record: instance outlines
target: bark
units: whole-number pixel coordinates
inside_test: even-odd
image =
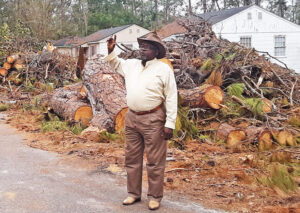
[[[123,77],[111,69],[108,63],[100,59],[100,57],[96,55],[96,56],[88,60],[83,72],[83,83],[87,93],[90,102],[92,107],[94,116],[91,122],[92,125],[96,126],[101,129],[106,129],[109,131],[114,131],[115,127],[114,126],[116,116],[122,109],[127,107],[126,102],[126,94],[125,83]]]
[[[192,89],[180,90],[179,89],[179,94],[181,98],[182,103],[181,101],[182,106],[188,106],[193,108],[200,107],[209,107],[215,109],[219,109],[221,108],[220,103],[221,105],[224,98],[224,93],[220,87],[216,86],[208,85],[204,85],[206,86],[197,87]]]
[[[79,78],[83,77],[82,76],[82,72],[86,63],[87,59],[87,55],[86,57],[87,52],[87,48],[80,47],[79,52],[78,60],[77,61],[77,65],[76,76]]]

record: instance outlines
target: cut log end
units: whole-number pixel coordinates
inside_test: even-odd
[[[240,130],[233,130],[235,131],[231,131],[228,136],[227,141],[227,145],[229,148],[233,148],[240,144],[241,141],[245,140],[246,136],[245,132]]]
[[[8,70],[4,68],[0,68],[0,75],[4,77],[7,76],[8,72]]]
[[[126,108],[124,108],[118,113],[117,114],[115,120],[115,130],[116,132],[120,132],[120,131],[124,130],[125,126],[125,117],[128,110],[127,106]]]
[[[11,64],[20,57],[18,56],[20,55],[15,54],[17,55],[12,55],[7,57],[7,62]]]
[[[204,98],[207,103],[211,108],[215,109],[219,109],[221,108],[220,104],[222,104],[224,96],[224,93],[220,87],[216,86],[212,86],[208,88],[207,87],[205,94],[204,93]]]
[[[264,151],[262,150],[267,150],[271,149],[272,145],[272,135],[270,131],[265,131],[261,132],[259,136],[258,141],[259,150]]]
[[[93,115],[92,108],[89,106],[82,106],[78,108],[75,113],[74,120],[78,122],[81,122],[83,125],[88,126],[91,119],[92,119]]]
[[[271,101],[265,98],[264,100],[263,98],[263,112],[265,113],[269,113],[273,111],[273,106]]]
[[[7,70],[11,69],[11,64],[7,62],[6,61],[3,65],[3,69],[4,68]]]
[[[296,145],[296,144],[295,140],[293,136],[290,132],[284,130],[279,132],[276,138],[278,143],[282,146],[286,146],[287,145],[292,146]]]
[[[25,65],[20,63],[14,63],[13,65],[13,69],[14,68],[18,70],[23,70],[21,69],[25,68]]]

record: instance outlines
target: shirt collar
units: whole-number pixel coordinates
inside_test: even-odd
[[[146,62],[145,67],[145,68],[153,64],[157,61],[157,58],[154,58],[154,59]]]

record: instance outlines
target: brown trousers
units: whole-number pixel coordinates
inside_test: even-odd
[[[163,196],[164,172],[166,160],[166,151],[167,147],[166,142],[163,138],[163,133],[166,116],[164,109],[160,108],[155,112],[143,115],[137,115],[129,110],[126,115],[125,122],[126,148],[125,165],[127,173],[127,188],[129,196],[132,196],[140,199],[142,191],[142,184],[143,162],[144,148],[145,150],[147,159],[148,189],[148,198],[160,201]]]

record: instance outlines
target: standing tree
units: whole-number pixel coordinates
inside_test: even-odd
[[[244,6],[247,6],[251,4],[253,2],[250,0],[243,0],[244,2]]]
[[[288,9],[286,0],[278,0],[275,2],[275,6],[278,8],[278,12],[281,17],[284,17],[285,15],[285,13],[287,10]]]
[[[296,13],[295,11],[296,15],[295,13],[296,19],[296,23],[299,24],[300,24],[300,0],[296,0]]]

